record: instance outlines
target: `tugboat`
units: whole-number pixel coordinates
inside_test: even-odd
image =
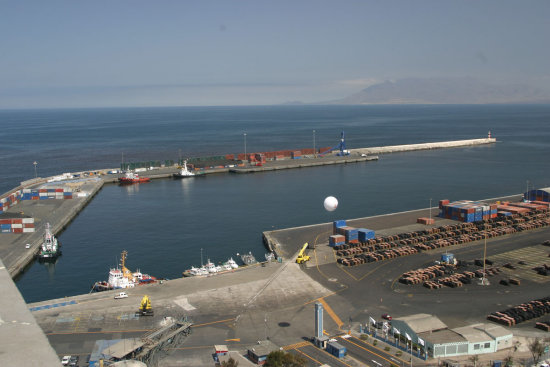
[[[115,289],[132,288],[138,285],[153,283],[157,281],[157,279],[147,274],[142,274],[138,269],[136,272],[132,272],[125,266],[125,262],[127,255],[127,251],[124,250],[121,255],[121,259],[120,268],[110,268],[108,281],[98,281],[92,286],[92,290],[97,292]]]
[[[185,160],[181,169],[179,172],[173,174],[173,177],[176,178],[185,178],[192,177],[196,176],[196,174],[188,170],[187,165],[187,160]]]
[[[39,255],[39,260],[43,261],[47,261],[54,260],[61,255],[61,253],[57,239],[51,232],[49,223],[46,223],[45,229],[44,238]]]
[[[118,180],[120,184],[130,184],[147,182],[151,181],[149,177],[141,177],[136,173],[130,172],[132,171],[126,171],[124,177],[120,177]]]

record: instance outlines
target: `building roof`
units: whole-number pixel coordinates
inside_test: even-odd
[[[214,348],[216,353],[221,352],[228,352],[228,349],[226,345],[214,345]]]
[[[273,351],[279,350],[280,348],[269,340],[262,340],[264,341],[259,341],[258,344],[251,346],[247,349],[257,356],[262,356],[267,355]]]
[[[109,355],[117,359],[121,359],[144,345],[144,343],[138,338],[132,338],[130,339],[123,339],[109,347]]]
[[[229,351],[228,354],[224,355],[220,355],[218,358],[220,362],[226,362],[231,358],[238,363],[238,366],[243,367],[248,367],[246,366],[252,367],[257,366],[257,365],[246,358],[238,352],[234,351]]]
[[[467,325],[469,326],[459,327],[451,330],[461,335],[470,343],[475,343],[488,342],[493,340],[492,337],[482,330],[475,328],[474,325]]]
[[[406,323],[416,334],[421,333],[429,331],[439,330],[448,328],[440,319],[435,316],[421,313],[422,314],[416,314],[403,317],[396,318],[395,320],[401,321]]]
[[[467,342],[467,340],[461,335],[451,330],[447,329],[439,330],[432,332],[424,332],[416,335],[424,340],[430,343],[435,345],[440,344],[454,343]]]
[[[472,326],[476,328],[483,331],[489,335],[494,338],[507,337],[512,337],[513,335],[514,334],[502,326],[494,324],[486,323],[482,323],[473,325]]]

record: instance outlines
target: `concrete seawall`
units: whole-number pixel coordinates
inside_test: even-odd
[[[483,138],[481,139],[475,139],[463,140],[440,142],[426,143],[403,145],[376,147],[353,149],[349,150],[353,153],[366,154],[382,154],[398,152],[403,152],[419,150],[424,150],[448,148],[453,148],[471,146],[482,145],[496,143],[496,138]]]

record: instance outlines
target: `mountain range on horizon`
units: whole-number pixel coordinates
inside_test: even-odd
[[[387,81],[372,85],[356,93],[341,99],[323,102],[316,104],[340,104],[344,105],[373,104],[507,104],[512,103],[537,104],[550,103],[550,92],[524,84],[493,84],[469,77],[463,78],[407,78],[394,81]]]

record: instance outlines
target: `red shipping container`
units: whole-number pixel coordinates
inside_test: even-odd
[[[37,196],[33,196],[32,195],[31,200],[39,200],[39,197]]]
[[[67,196],[67,195],[62,198],[64,199],[72,199],[73,198],[71,194],[71,196]]]
[[[12,228],[12,232],[15,233],[23,233],[23,228]]]
[[[42,193],[47,193],[47,189],[39,189],[39,192]]]
[[[35,227],[34,223],[23,223],[23,228],[33,228]]]
[[[2,219],[1,221],[0,219],[0,224],[10,224],[12,223],[10,219]]]
[[[348,243],[359,243],[359,240],[357,239],[352,240],[348,241]]]
[[[60,188],[58,188],[54,190],[56,191],[54,192],[64,192],[64,189]]]
[[[12,220],[12,224],[20,224],[24,223],[22,221],[22,219],[12,219],[11,222]]]

